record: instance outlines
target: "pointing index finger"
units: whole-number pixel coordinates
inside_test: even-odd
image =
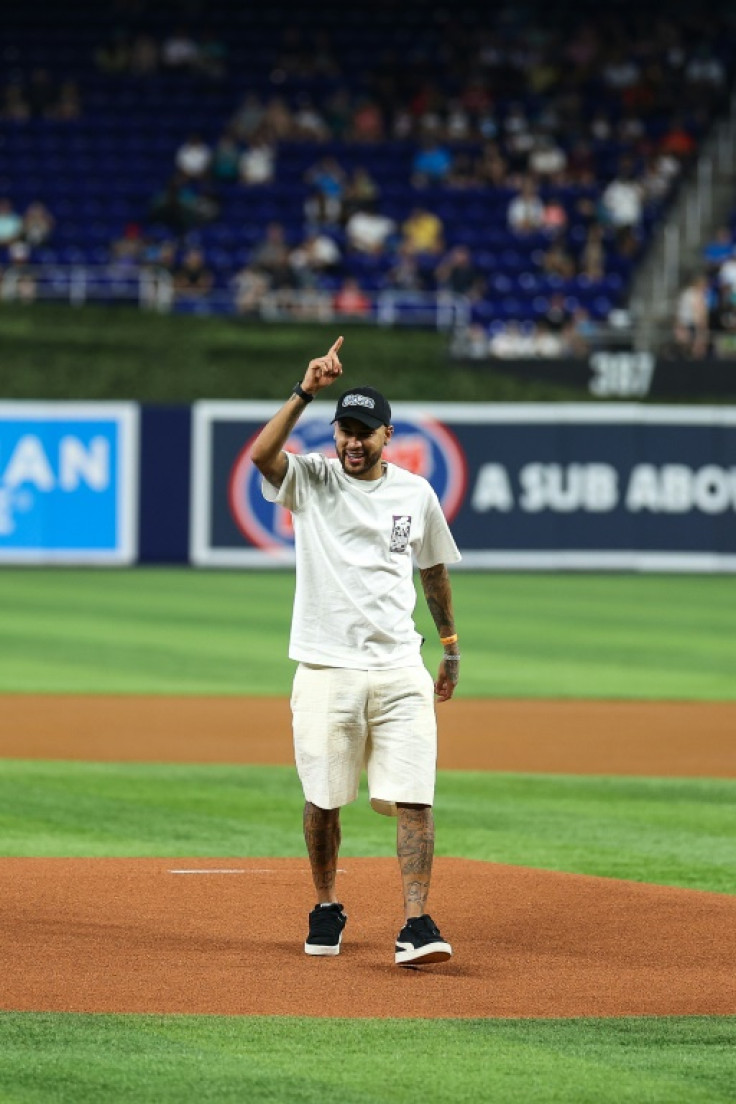
[[[337,338],[335,342],[332,346],[329,351],[331,353],[337,353],[342,345],[345,338],[342,335]]]

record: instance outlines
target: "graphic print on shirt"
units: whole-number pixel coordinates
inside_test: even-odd
[[[390,551],[402,553],[406,551],[408,546],[411,528],[411,515],[393,515],[393,526],[390,541]]]

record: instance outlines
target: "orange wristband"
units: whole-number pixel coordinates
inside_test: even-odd
[[[440,643],[444,646],[451,645],[456,643],[458,639],[458,634],[456,633],[452,635],[444,638],[440,637]]]

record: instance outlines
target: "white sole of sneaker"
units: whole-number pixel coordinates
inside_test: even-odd
[[[304,950],[307,955],[324,957],[327,956],[336,956],[340,954],[340,947],[342,936],[341,932],[337,945],[327,946],[305,943]]]
[[[452,955],[452,949],[449,944],[440,941],[417,948],[410,944],[396,944],[397,948],[402,948],[395,951],[395,964],[400,965],[420,965],[444,962],[450,959]]]

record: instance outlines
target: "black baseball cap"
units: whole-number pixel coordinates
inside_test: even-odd
[[[351,418],[359,421],[373,428],[391,424],[391,408],[387,399],[374,388],[361,386],[352,388],[341,395],[338,402],[333,422],[346,418]]]

